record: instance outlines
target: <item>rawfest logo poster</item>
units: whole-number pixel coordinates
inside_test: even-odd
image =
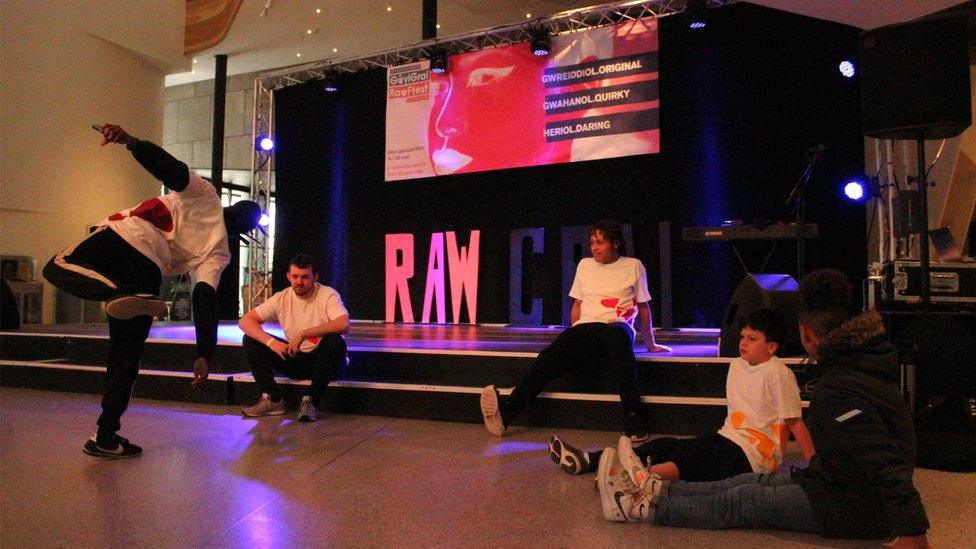
[[[650,18],[553,37],[550,57],[533,56],[528,42],[450,56],[450,71],[442,76],[430,72],[428,60],[388,68],[385,180],[389,181],[660,152],[658,49],[658,21]]]

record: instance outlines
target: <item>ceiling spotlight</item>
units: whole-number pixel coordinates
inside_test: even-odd
[[[847,78],[853,78],[856,73],[856,68],[852,60],[845,59],[838,65],[838,69],[843,76]]]
[[[542,57],[550,55],[551,45],[551,38],[549,32],[545,29],[537,29],[530,32],[531,37],[530,48],[534,55]]]
[[[439,47],[431,49],[430,60],[430,70],[436,74],[444,74],[448,72],[449,68],[449,57],[447,51]]]
[[[258,138],[255,143],[257,149],[264,152],[269,153],[273,150],[275,145],[274,141],[270,136],[266,134],[261,134]]]
[[[687,19],[687,27],[693,29],[701,29],[706,27],[707,23],[707,11],[706,13],[707,0],[689,0],[686,6],[685,11]]]
[[[323,79],[323,89],[329,93],[333,93],[338,91],[338,74],[334,71],[327,71]]]

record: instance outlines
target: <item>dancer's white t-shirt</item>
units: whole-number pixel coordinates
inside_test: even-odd
[[[349,314],[338,292],[332,288],[315,282],[314,295],[306,299],[298,297],[290,287],[274,294],[267,300],[256,307],[255,310],[262,323],[277,320],[281,326],[288,340],[293,340],[304,329],[320,325]],[[319,346],[320,337],[304,339],[300,347],[300,352],[310,352]]]
[[[651,296],[648,290],[645,269],[641,261],[635,258],[622,256],[610,264],[599,263],[594,258],[585,258],[580,261],[569,296],[581,302],[581,316],[575,324],[591,322],[600,322],[604,323],[621,322],[625,323],[634,331],[634,320],[637,315],[637,304],[650,301]]]
[[[742,448],[755,473],[775,472],[783,460],[782,449],[783,443],[790,434],[786,419],[801,417],[801,404],[798,387],[794,374],[779,358],[774,356],[769,361],[753,366],[740,357],[731,362],[726,384],[726,396],[728,404],[728,416],[718,433],[736,443]]]
[[[195,281],[204,282],[216,289],[219,283],[222,271],[231,262],[220,199],[211,183],[191,172],[187,186],[181,191],[172,191],[164,195],[150,199],[132,208],[115,213],[96,225],[107,225],[138,251],[156,263],[163,276],[174,276],[193,271]]]

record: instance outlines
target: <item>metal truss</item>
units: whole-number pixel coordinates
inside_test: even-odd
[[[260,227],[248,236],[248,258],[242,295],[244,302],[244,313],[258,305],[271,295],[271,274],[269,236],[265,228]],[[252,147],[251,172],[251,199],[257,202],[263,212],[269,213],[272,188],[273,166],[272,152],[263,151],[257,147]],[[255,141],[262,135],[273,137],[274,98],[273,90],[267,87],[261,79],[256,79],[254,83],[252,135]]]
[[[323,78],[329,73],[351,73],[374,68],[383,68],[428,59],[434,49],[446,49],[450,54],[454,54],[520,43],[531,39],[533,33],[544,29],[552,35],[568,33],[645,18],[655,18],[682,13],[689,0],[631,0],[597,6],[564,11],[547,18],[540,18],[516,24],[479,30],[450,37],[429,39],[412,45],[352,58],[324,60],[263,73],[259,78],[265,87],[274,90]],[[722,6],[734,3],[739,0],[707,0],[709,7]]]
[[[547,18],[540,18],[516,24],[479,30],[450,37],[429,39],[415,44],[358,57],[327,60],[289,67],[264,73],[255,80],[253,135],[255,139],[262,134],[273,136],[273,91],[286,87],[324,78],[329,74],[352,73],[375,68],[382,68],[429,59],[434,50],[445,49],[450,54],[454,54],[515,44],[530,40],[533,34],[544,30],[553,35],[582,31],[587,29],[647,18],[656,18],[682,13],[690,0],[632,0],[564,11]],[[270,288],[270,269],[266,235],[262,234],[249,246],[248,279],[248,308],[256,304],[254,300],[263,300],[263,292]],[[266,209],[271,191],[271,161],[266,153],[255,151],[252,155],[252,198]],[[706,0],[707,7],[717,7],[735,3],[740,0]]]

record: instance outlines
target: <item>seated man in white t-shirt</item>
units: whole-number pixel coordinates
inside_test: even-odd
[[[274,370],[278,371],[293,379],[311,379],[311,384],[302,399],[297,419],[303,422],[315,421],[318,417],[316,409],[327,386],[345,363],[347,350],[343,335],[349,330],[349,315],[337,291],[317,282],[318,271],[311,256],[299,254],[290,259],[287,277],[291,287],[276,293],[266,301],[245,314],[238,323],[244,333],[243,346],[254,377],[262,395],[255,405],[241,410],[246,417],[257,417],[285,414],[285,405],[280,387],[275,383]],[[282,339],[263,331],[262,323],[275,320],[279,322],[287,339]]]
[[[481,396],[481,407],[487,431],[500,437],[518,414],[551,382],[565,373],[605,367],[616,380],[624,414],[624,432],[635,441],[647,440],[646,413],[641,403],[637,377],[637,366],[633,349],[636,319],[648,352],[671,352],[670,348],[656,343],[653,333],[645,268],[639,259],[620,256],[624,245],[622,230],[616,222],[603,219],[590,227],[590,246],[592,257],[580,260],[569,296],[574,299],[571,315],[572,326],[560,334],[552,344],[541,352],[528,373],[507,398],[502,399],[493,384],[485,388]]]
[[[721,428],[706,435],[693,438],[661,437],[633,448],[634,453],[651,473],[669,481],[682,480],[700,482],[721,480],[745,473],[772,473],[778,471],[783,461],[784,449],[792,431],[808,463],[814,453],[814,447],[801,415],[801,401],[794,373],[775,355],[780,343],[786,337],[787,323],[783,314],[765,307],[752,312],[744,318],[739,345],[740,357],[731,361],[726,383],[727,417]],[[604,452],[582,452],[553,435],[550,441],[550,456],[566,473],[579,474],[596,471]]]

